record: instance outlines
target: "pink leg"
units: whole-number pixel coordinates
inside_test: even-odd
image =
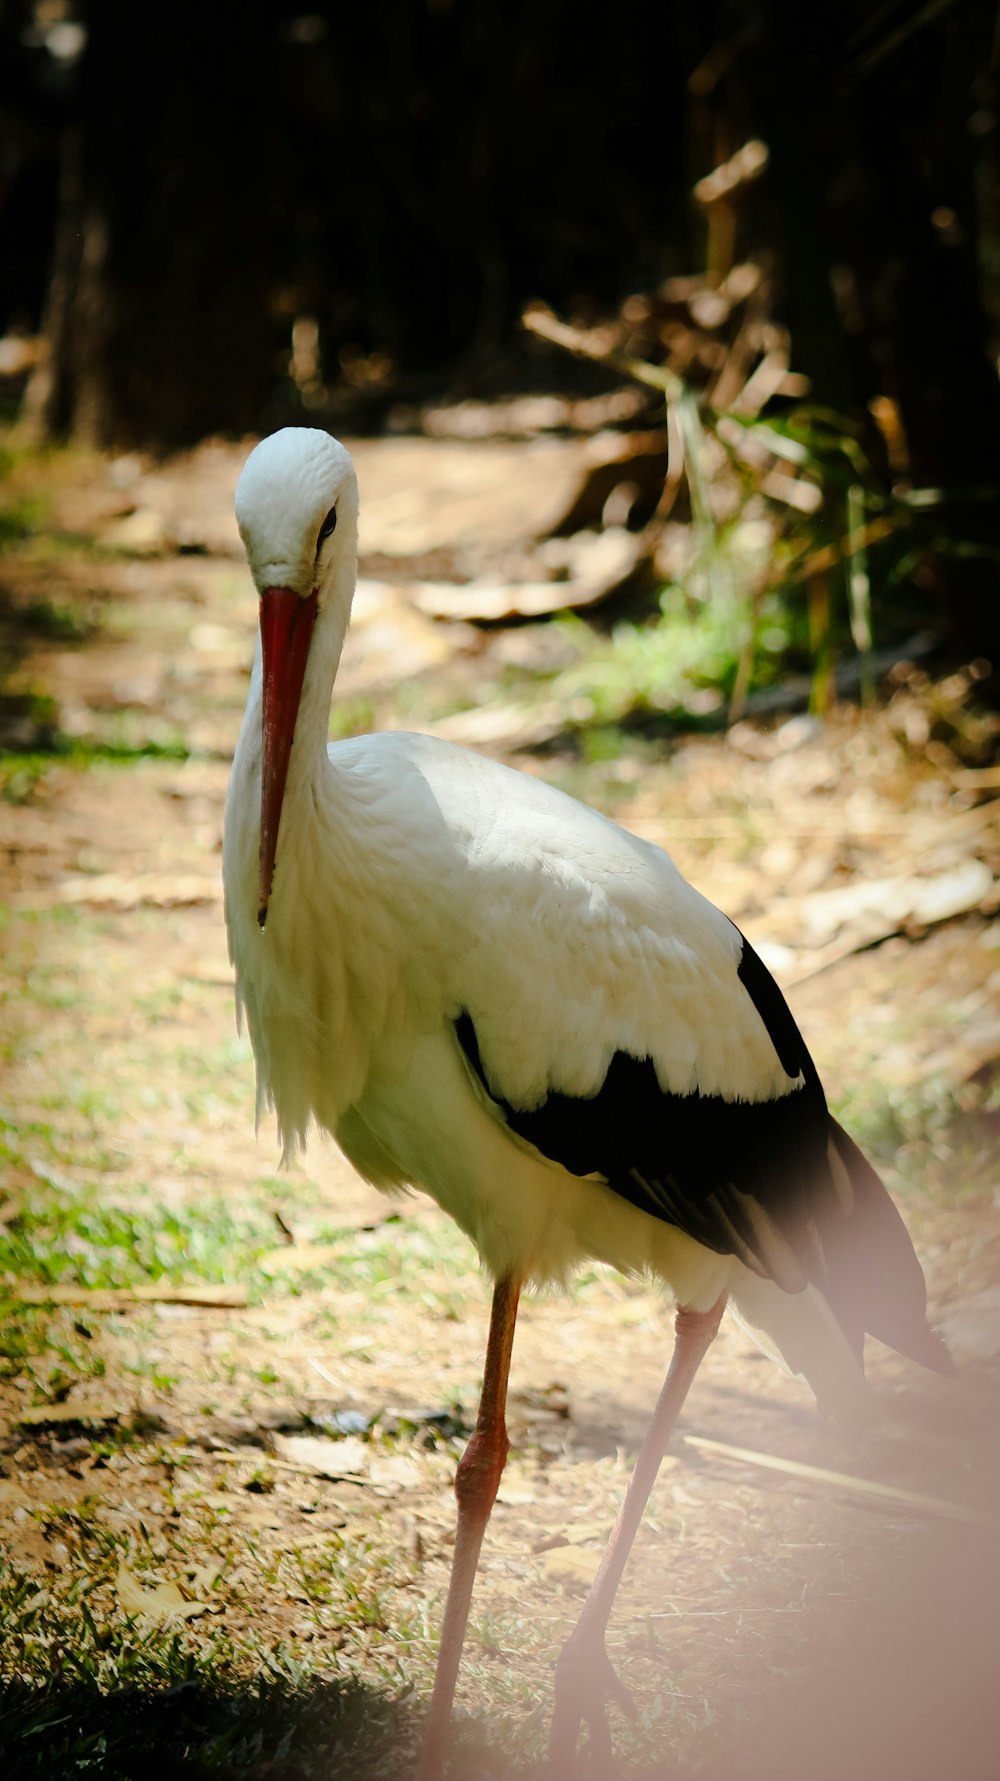
[[[702,1313],[680,1308],[675,1318],[675,1344],[668,1372],[601,1564],[577,1624],[561,1652],[557,1666],[549,1758],[554,1776],[562,1777],[574,1761],[581,1723],[588,1722],[591,1759],[597,1765],[609,1764],[612,1752],[605,1702],[613,1698],[628,1713],[635,1714],[630,1695],[613,1670],[605,1648],[605,1632],[622,1575],[668,1441],[698,1367],[718,1329],[726,1299],[725,1293],[709,1312]]]
[[[458,1506],[457,1534],[432,1698],[426,1725],[419,1781],[440,1781],[452,1704],[481,1544],[501,1478],[509,1446],[504,1418],[508,1377],[520,1287],[519,1282],[507,1276],[495,1283],[482,1393],[476,1428],[458,1466],[455,1483]]]

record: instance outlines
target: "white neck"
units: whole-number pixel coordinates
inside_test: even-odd
[[[304,787],[312,783],[317,773],[329,772],[327,745],[332,694],[348,627],[356,576],[356,549],[339,552],[322,595],[306,666],[290,761],[286,795],[294,801]]]

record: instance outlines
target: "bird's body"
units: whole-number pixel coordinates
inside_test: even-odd
[[[285,803],[287,826],[263,944],[257,926],[260,703],[252,694],[235,763],[226,838],[229,926],[238,987],[257,1059],[259,1101],[274,1107],[286,1150],[304,1143],[311,1121],[332,1134],[362,1175],[380,1187],[423,1187],[461,1225],[493,1274],[560,1283],[585,1258],[658,1275],[680,1303],[705,1310],[728,1290],[744,1319],[798,1371],[833,1380],[845,1400],[861,1381],[857,1356],[781,1235],[781,1216],[747,1195],[759,1227],[758,1247],[782,1248],[770,1266],[791,1276],[796,1299],[736,1253],[709,1247],[657,1210],[662,1201],[632,1180],[635,1203],[609,1186],[606,1155],[565,1168],[539,1114],[548,1102],[599,1099],[615,1055],[652,1061],[648,1099],[700,1112],[694,1149],[705,1203],[713,1187],[704,1173],[722,1102],[736,1117],[736,1163],[760,1173],[761,1159],[738,1131],[762,1102],[781,1115],[810,1093],[797,1056],[787,1070],[739,972],[746,942],[724,915],[684,881],[665,853],[544,783],[432,738],[393,732],[346,741],[293,761]],[[610,1144],[627,1179],[637,1122],[611,1106]],[[698,1182],[681,1184],[675,1217],[695,1223]],[[482,1077],[459,1041],[463,1015],[474,1027]],[[536,1145],[508,1121],[534,1113],[541,1128]],[[667,1125],[659,1173],[674,1164]],[[779,1154],[769,1161],[780,1192],[786,1170]]]
[[[850,1414],[864,1401],[861,1353],[866,1329],[934,1366],[942,1352],[925,1319],[923,1277],[902,1224],[878,1178],[829,1115],[813,1064],[776,985],[733,924],[685,881],[665,853],[544,783],[432,738],[390,732],[326,745],[330,695],[347,624],[355,569],[356,486],[347,453],[325,435],[303,429],[273,436],[251,456],[236,499],[241,528],[262,597],[262,632],[227,802],[223,863],[231,954],[257,1064],[259,1109],[273,1105],[286,1151],[304,1142],[311,1122],[331,1133],[362,1174],[383,1188],[423,1187],[460,1223],[498,1281],[562,1281],[584,1257],[658,1275],[682,1307],[704,1314],[728,1297],[768,1348],[809,1378],[824,1404]],[[274,594],[273,630],[303,662],[274,814],[267,814],[285,698],[264,611]],[[338,532],[328,546],[316,531],[329,505]]]

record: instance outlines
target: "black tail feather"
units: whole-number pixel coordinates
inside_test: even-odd
[[[925,1279],[905,1225],[878,1174],[857,1145],[831,1115],[830,1140],[849,1180],[851,1204],[843,1217],[826,1220],[821,1241],[829,1276],[821,1286],[849,1336],[867,1333],[932,1370],[947,1375],[954,1372],[952,1359],[941,1337],[927,1322]]]

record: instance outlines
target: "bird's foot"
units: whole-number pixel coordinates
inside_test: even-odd
[[[612,1701],[630,1718],[636,1718],[636,1707],[631,1695],[616,1673],[607,1655],[602,1629],[595,1636],[579,1625],[563,1646],[557,1663],[548,1768],[550,1781],[564,1781],[573,1771],[581,1727],[587,1725],[589,1767],[596,1781],[603,1781],[612,1759],[612,1742],[607,1717],[607,1704]]]

